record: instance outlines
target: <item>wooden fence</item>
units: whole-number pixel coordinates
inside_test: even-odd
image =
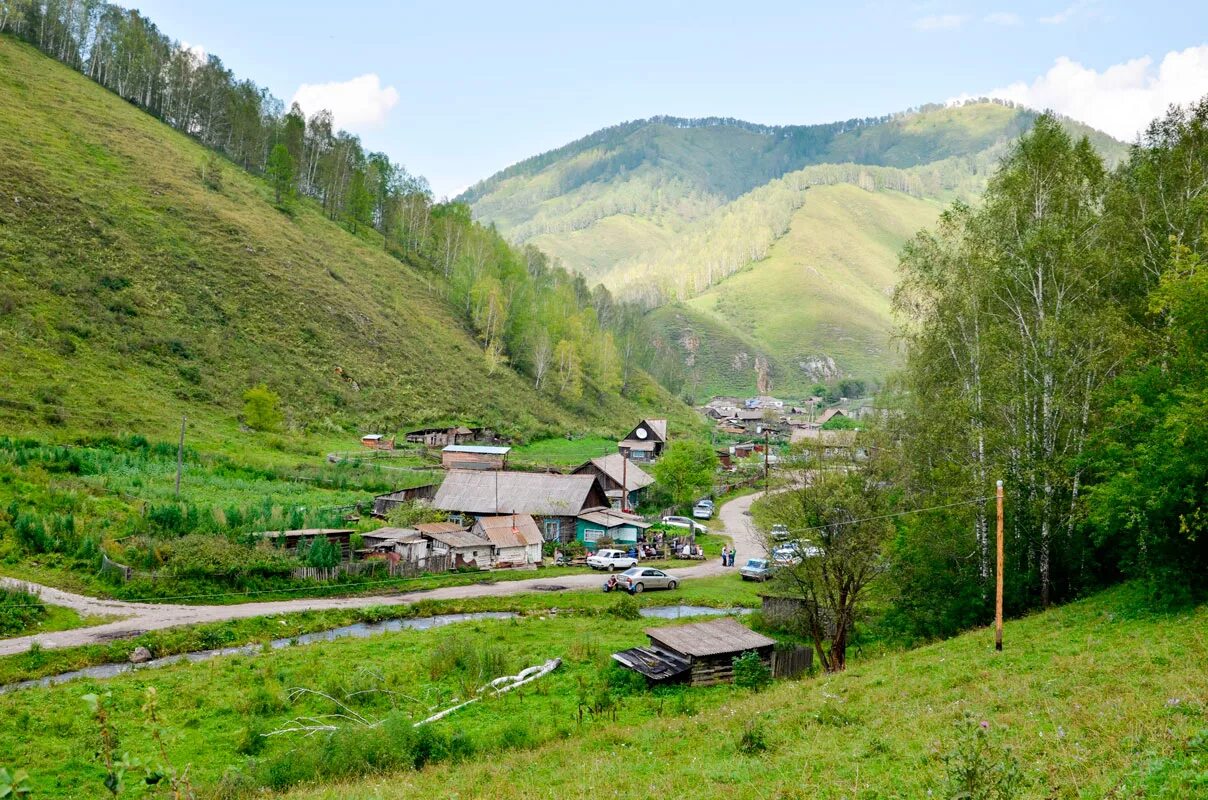
[[[118,563],[109,558],[106,554],[102,553],[100,575],[108,577],[117,577],[123,582],[127,582],[135,578],[144,578],[154,580],[158,577],[157,572],[137,570],[132,567]]]
[[[791,646],[784,647],[778,647],[773,651],[771,669],[774,678],[795,678],[808,671],[812,664],[813,650],[807,646]]]
[[[324,581],[336,580],[342,576],[360,576],[364,575],[394,578],[408,578],[417,577],[425,573],[438,573],[451,571],[453,565],[451,557],[447,555],[435,555],[427,558],[423,563],[402,561],[392,563],[384,559],[376,559],[346,563],[327,568],[315,567],[296,567],[291,574],[294,579]]]

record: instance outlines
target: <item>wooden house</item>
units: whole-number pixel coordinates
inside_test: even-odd
[[[618,452],[636,462],[650,462],[656,460],[661,454],[668,440],[667,423],[666,419],[648,419],[642,421],[622,440],[618,444]]]
[[[428,448],[442,448],[448,445],[466,444],[476,441],[483,433],[483,429],[479,428],[474,429],[463,426],[444,426],[412,430],[405,434],[406,441],[421,444]]]
[[[438,488],[438,484],[433,483],[401,489],[388,493],[375,496],[374,501],[372,515],[379,518],[385,518],[391,510],[406,503],[421,500],[429,500],[433,498]]]
[[[824,425],[833,418],[838,416],[849,417],[850,419],[850,415],[842,409],[838,408],[830,408],[822,412],[815,421],[820,426]]]
[[[716,452],[720,464],[723,469],[729,470],[733,468],[733,460],[732,455],[729,449],[718,449]]]
[[[642,533],[652,526],[641,517],[609,508],[589,509],[578,516],[576,527],[576,539],[591,550],[596,550],[598,539],[606,537],[619,546],[635,544]]]
[[[573,469],[573,474],[592,474],[598,477],[603,485],[612,507],[622,511],[631,508],[641,503],[643,491],[649,486],[654,483],[655,479],[630,460],[619,453],[615,453],[593,459]],[[626,501],[624,510],[622,502],[624,494]],[[623,484],[627,490],[622,489]]]
[[[390,560],[412,563],[422,566],[426,564],[428,553],[428,542],[417,529],[409,528],[385,527],[362,534],[362,548],[358,553],[367,558],[390,556]]]
[[[451,569],[466,568],[474,568],[489,569],[495,561],[494,546],[490,541],[467,530],[464,526],[449,522],[419,523],[414,527],[429,543],[429,551],[433,557],[446,556],[450,559],[449,564]]]
[[[393,438],[387,438],[380,434],[367,434],[361,437],[361,444],[368,448],[378,450],[393,450],[395,442]]]
[[[510,514],[506,515],[479,517],[469,533],[489,541],[494,549],[494,561],[492,566],[496,568],[535,566],[541,564],[542,556],[543,536],[532,516],[528,514]]]
[[[314,540],[318,538],[324,538],[339,548],[342,559],[347,560],[351,557],[350,548],[351,536],[356,532],[351,529],[296,529],[298,530],[270,531],[259,533],[260,537],[288,550],[296,550],[303,542],[308,546]]]
[[[453,444],[445,446],[442,450],[442,466],[447,469],[502,470],[506,468],[507,458],[511,448],[506,446],[470,445]]]
[[[640,673],[652,682],[686,682],[692,685],[707,685],[733,681],[733,659],[752,650],[770,667],[776,641],[751,630],[731,616],[705,622],[645,629],[650,642],[649,647],[637,647],[613,654],[612,658],[622,665]]]
[[[434,507],[449,513],[452,521],[468,525],[477,517],[517,514],[527,514],[533,517],[546,541],[570,541],[576,536],[577,516],[587,509],[608,506],[608,498],[598,477],[592,474],[561,475],[557,474],[453,469],[449,471],[432,502]]]

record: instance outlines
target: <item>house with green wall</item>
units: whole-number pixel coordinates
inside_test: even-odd
[[[609,508],[587,509],[576,518],[576,540],[583,544],[590,550],[596,550],[598,541],[602,538],[610,538],[615,545],[622,546],[637,543],[639,536],[652,525],[638,516]]]

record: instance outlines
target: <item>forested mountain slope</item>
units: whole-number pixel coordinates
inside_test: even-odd
[[[288,429],[340,436],[365,428],[394,429],[415,422],[473,419],[523,436],[542,431],[620,430],[647,410],[688,415],[640,372],[627,374],[629,401],[596,382],[595,374],[584,368],[574,392],[535,391],[532,378],[516,373],[487,336],[472,324],[479,307],[457,309],[454,298],[473,295],[490,312],[495,294],[450,286],[460,273],[418,247],[402,255],[372,228],[340,224],[309,198],[279,209],[268,185],[80,75],[8,36],[0,36],[0,418],[7,431],[101,432],[127,430],[166,436],[186,413],[199,440],[221,444],[236,431],[244,391],[262,382],[280,395]],[[491,234],[441,209],[424,207],[425,223],[482,250],[478,264],[513,264],[524,274],[524,258]],[[535,282],[516,289],[534,296],[530,307],[556,306],[582,330],[574,287],[551,278],[548,302]]]
[[[753,365],[760,350],[770,356],[770,371],[712,369],[737,362],[712,352],[714,336],[686,337],[695,349],[681,347],[671,335],[658,341],[683,368],[684,386],[697,386],[701,393],[757,389],[760,378],[773,375],[771,389],[797,390],[838,374],[879,377],[892,366],[888,296],[894,282],[897,249],[916,229],[931,225],[945,203],[958,199],[975,201],[1009,143],[1032,124],[1036,113],[991,101],[952,107],[931,106],[911,113],[825,125],[769,127],[735,121],[658,118],[619,125],[518,164],[471,188],[464,196],[478,218],[495,223],[506,237],[535,245],[585,276],[602,281],[620,297],[654,308],[669,302],[686,301],[724,327],[727,352],[735,337],[750,339],[756,347],[738,353],[738,361]],[[1113,162],[1124,155],[1124,146],[1071,120],[1064,123],[1076,134],[1085,134]],[[655,313],[656,328],[665,329],[666,312]],[[744,269],[752,273],[744,279],[730,278]]]

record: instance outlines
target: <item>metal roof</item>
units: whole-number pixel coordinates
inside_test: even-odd
[[[362,538],[377,540],[381,542],[412,543],[424,540],[419,531],[411,528],[384,527],[362,534]]]
[[[424,536],[452,548],[489,547],[493,546],[490,541],[463,529],[447,530],[424,532]]]
[[[625,466],[626,459],[619,452],[591,459],[587,464],[582,465],[579,469],[583,469],[589,464],[593,465],[619,485],[624,475],[627,491],[636,491],[654,483],[655,479],[631,461]]]
[[[653,648],[636,647],[612,654],[612,658],[623,666],[638,672],[654,680],[664,680],[683,673],[691,668],[691,663],[682,657]]]
[[[511,514],[491,517],[480,517],[472,530],[481,532],[495,547],[519,547],[543,543],[543,537],[531,515],[525,514]]]
[[[505,455],[510,452],[511,447],[505,446],[490,446],[468,445],[448,445],[443,448],[442,452],[452,452],[471,453],[495,455]]]
[[[652,526],[639,516],[608,509],[604,510],[590,511],[580,514],[577,518],[605,528],[625,526],[631,526],[644,530]]]
[[[684,655],[700,657],[762,648],[776,644],[774,640],[753,631],[732,617],[691,624],[646,629],[645,633],[649,636],[653,644],[662,645]]]
[[[590,474],[563,475],[557,474],[450,469],[432,502],[434,507],[446,511],[484,515],[504,513],[533,514],[548,516],[575,516],[587,506],[593,487],[598,485],[598,477]]]

